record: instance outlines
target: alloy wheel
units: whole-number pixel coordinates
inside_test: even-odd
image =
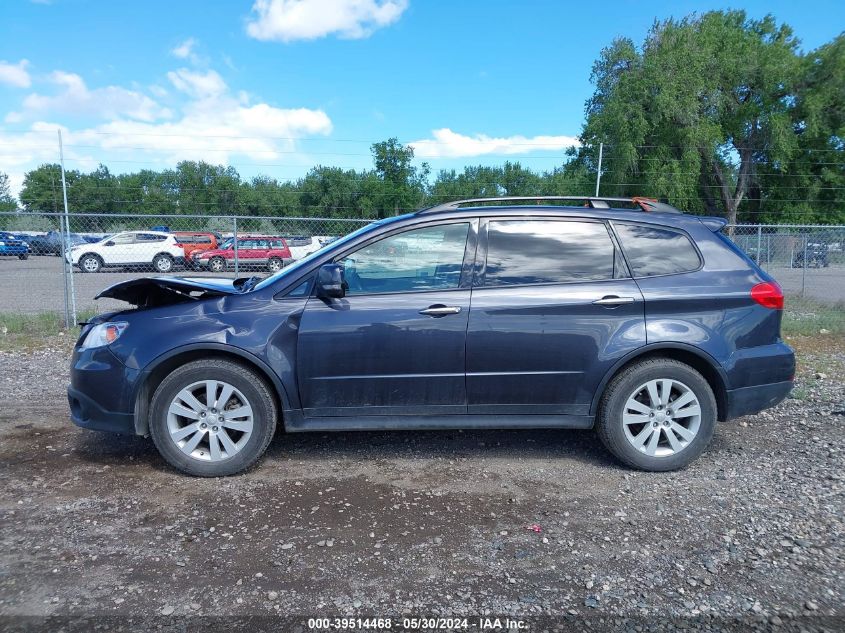
[[[677,380],[665,378],[651,380],[639,386],[631,393],[624,406],[622,420],[626,439],[635,449],[652,457],[667,457],[683,451],[696,437],[701,423],[701,407],[697,397],[690,387]]]
[[[253,432],[253,410],[245,396],[231,384],[216,380],[207,380],[193,383],[177,393],[168,408],[167,426],[171,439],[182,452],[197,460],[217,462],[228,459],[239,452],[247,443]]]

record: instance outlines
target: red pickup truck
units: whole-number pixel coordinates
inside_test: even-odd
[[[237,239],[238,266],[243,268],[260,267],[265,267],[272,272],[276,272],[292,261],[292,255],[284,238],[277,236],[251,235],[239,235]],[[217,248],[193,253],[190,260],[197,269],[206,269],[216,272],[221,272],[234,267],[235,257],[235,238],[228,238]]]

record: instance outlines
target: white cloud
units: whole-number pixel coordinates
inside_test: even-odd
[[[21,110],[9,113],[4,120],[17,123],[42,117],[47,114],[56,114],[94,116],[99,118],[118,119],[125,117],[146,121],[151,121],[172,116],[170,110],[148,96],[137,91],[115,86],[90,89],[79,75],[62,71],[54,71],[49,77],[49,82],[60,88],[58,93],[49,95],[32,93],[23,100]]]
[[[212,97],[223,93],[227,91],[227,87],[221,76],[215,70],[209,70],[205,72],[197,72],[182,68],[175,71],[168,72],[167,77],[176,89],[196,98]]]
[[[196,41],[193,37],[186,39],[186,40],[171,50],[171,54],[176,57],[182,59],[186,59],[191,58],[194,53],[194,49],[196,45]]]
[[[391,24],[399,19],[408,6],[408,0],[256,0],[252,8],[253,16],[247,24],[247,33],[255,39],[267,41],[271,40],[287,42],[298,40],[311,40],[334,34],[346,39],[359,39],[367,37],[377,30]]]
[[[531,137],[517,135],[506,137],[492,137],[482,134],[478,134],[470,136],[457,133],[448,128],[442,128],[432,131],[433,138],[415,141],[408,143],[415,148],[415,155],[419,158],[451,158],[480,156],[490,154],[523,154],[540,151],[560,151],[579,144],[578,139],[572,136],[558,136],[542,135]]]
[[[0,61],[0,83],[22,88],[28,88],[31,84],[31,77],[26,69],[29,64],[28,60],[22,59],[16,64],[4,61]]]
[[[328,135],[332,130],[332,120],[321,109],[281,108],[257,100],[243,92],[233,92],[216,71],[196,72],[181,68],[167,74],[174,87],[166,117],[137,117],[139,105],[149,100],[161,114],[163,106],[141,92],[114,86],[89,90],[81,76],[57,71],[50,80],[62,89],[57,96],[31,95],[25,98],[21,111],[5,116],[8,122],[18,115],[31,122],[26,132],[6,132],[0,125],[0,162],[13,184],[20,186],[24,172],[43,162],[57,161],[56,130],[61,127],[69,169],[91,170],[101,162],[110,165],[127,161],[126,170],[134,170],[141,166],[168,167],[181,160],[205,160],[213,163],[234,164],[242,157],[258,161],[272,161],[284,156],[287,161],[304,160],[295,139],[305,136]],[[74,113],[96,118],[96,123],[77,126],[66,124]],[[126,94],[134,95],[135,108],[130,106]],[[61,98],[71,103],[73,107],[61,107]],[[164,97],[168,92],[154,85],[158,92]],[[104,108],[98,111],[96,101]],[[55,115],[63,115],[59,123]],[[43,113],[43,118],[32,118]]]

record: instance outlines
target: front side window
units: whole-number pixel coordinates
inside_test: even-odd
[[[407,292],[458,288],[469,227],[469,223],[457,223],[422,228],[408,231],[382,239],[346,256],[340,261],[344,266],[346,280],[349,286],[348,294],[362,294],[392,292]]]
[[[565,283],[582,281],[614,279],[626,276],[622,262],[605,225],[599,222],[533,220],[492,220],[488,225],[488,239],[487,258],[484,280],[484,286],[500,286],[545,283]]]
[[[119,234],[112,237],[107,241],[113,242],[114,245],[126,245],[135,243],[135,236],[130,233],[122,233],[124,234]]]
[[[687,236],[679,232],[645,225],[614,222],[613,226],[634,275],[640,277],[682,273],[697,270],[701,265],[699,255]]]

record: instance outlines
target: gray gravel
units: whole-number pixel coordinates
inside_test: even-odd
[[[147,440],[92,433],[70,426],[64,393],[67,359],[62,349],[0,354],[0,611],[2,617],[87,615],[175,619],[189,615],[296,617],[321,616],[552,616],[597,629],[651,628],[672,617],[693,628],[744,628],[841,631],[845,620],[843,528],[845,385],[845,354],[838,352],[803,357],[796,395],[771,412],[719,425],[711,449],[684,472],[649,474],[623,469],[608,456],[592,433],[574,431],[279,434],[259,467],[242,476],[219,480],[185,478],[167,467]]]

